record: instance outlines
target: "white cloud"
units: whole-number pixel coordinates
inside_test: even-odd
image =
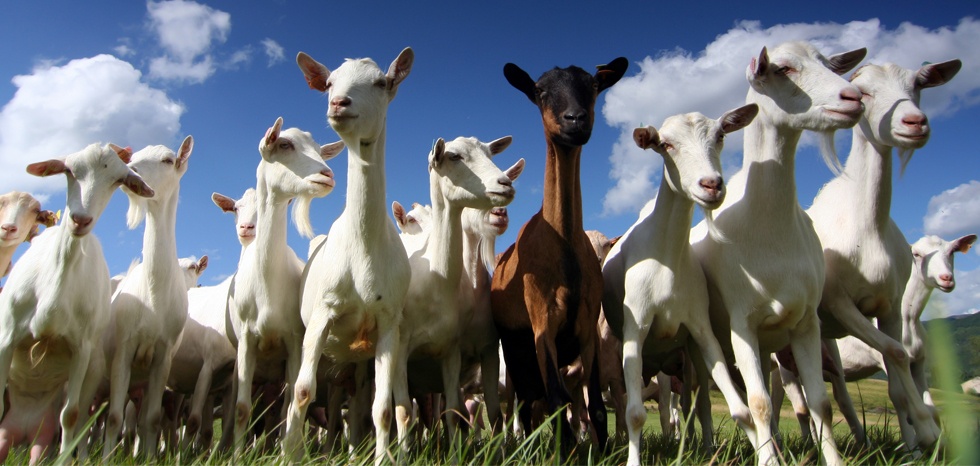
[[[41,179],[27,174],[25,168],[28,163],[67,155],[95,142],[109,142],[136,147],[173,141],[180,128],[180,117],[185,109],[180,103],[172,101],[163,91],[150,87],[141,80],[141,73],[130,64],[109,55],[99,55],[94,57],[72,60],[61,66],[48,62],[39,65],[29,74],[16,76],[11,80],[17,89],[13,97],[0,111],[0,187],[42,193],[58,192],[64,189],[64,178]]]
[[[264,48],[266,55],[268,58],[268,66],[270,67],[285,60],[285,55],[284,48],[274,40],[270,38],[266,38],[261,41]]]
[[[151,60],[150,69],[150,76],[156,79],[182,81],[198,83],[203,81],[216,71],[210,53],[213,42],[224,43],[231,29],[231,19],[228,13],[192,1],[180,0],[169,0],[160,2],[148,2],[147,6],[151,29],[155,32],[165,55]]]
[[[252,53],[252,48],[248,46],[244,48],[237,51],[230,57],[226,66],[229,68],[237,68],[238,65],[242,64],[246,64],[250,62]]]
[[[136,52],[129,45],[125,44],[121,44],[113,48],[113,49],[118,57],[126,57],[134,55]]]
[[[962,235],[980,232],[980,181],[973,180],[969,182],[945,191],[938,195],[932,197],[929,202],[926,215],[923,219],[923,229],[925,233],[950,238]]]
[[[633,127],[650,124],[658,126],[667,116],[695,111],[714,117],[743,104],[747,89],[744,70],[753,56],[757,56],[763,46],[771,47],[790,40],[808,40],[827,55],[865,47],[869,50],[868,62],[894,62],[905,67],[916,68],[924,61],[938,62],[960,57],[964,66],[955,80],[945,86],[930,90],[923,108],[932,118],[980,102],[980,49],[971,45],[980,42],[980,21],[966,18],[954,27],[929,30],[906,22],[894,30],[885,30],[877,19],[847,23],[784,24],[765,29],[756,21],[741,22],[696,53],[680,49],[665,51],[654,57],[646,57],[639,64],[639,73],[624,78],[608,91],[602,112],[609,124],[620,128],[621,134],[610,155],[611,168],[610,177],[617,183],[604,198],[604,214],[619,214],[639,210],[654,191],[654,181],[659,182],[661,159],[644,153],[632,143]],[[741,159],[742,134],[738,132],[727,138],[723,162],[726,168]]]

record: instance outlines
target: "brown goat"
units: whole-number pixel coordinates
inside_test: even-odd
[[[515,243],[506,250],[496,266],[491,286],[491,304],[494,320],[501,338],[505,360],[521,405],[520,416],[526,433],[530,427],[530,403],[543,398],[552,414],[573,400],[564,384],[559,367],[570,364],[581,354],[584,374],[581,380],[589,382],[589,411],[602,449],[608,437],[604,408],[598,385],[596,328],[602,293],[602,273],[590,241],[584,232],[580,180],[580,159],[583,145],[590,139],[594,118],[594,107],[599,93],[619,81],[628,67],[628,61],[621,57],[598,68],[594,76],[575,66],[547,71],[535,83],[525,71],[510,62],[504,68],[504,74],[510,84],[525,94],[541,111],[547,146],[543,207],[522,228]],[[573,432],[563,414],[557,419],[565,449],[573,443]]]

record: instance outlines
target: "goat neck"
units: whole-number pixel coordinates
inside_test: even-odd
[[[340,134],[348,149],[347,199],[343,215],[349,218],[351,228],[358,233],[357,237],[363,237],[367,242],[372,238],[381,238],[388,230],[379,227],[387,222],[386,196],[385,153],[386,129],[382,129],[377,138],[373,142],[362,144],[361,140],[342,133]]]
[[[760,106],[760,111],[755,122],[745,128],[743,166],[745,188],[743,198],[758,207],[752,210],[768,212],[767,219],[795,219],[794,215],[798,208],[797,189],[795,179],[795,157],[802,130],[774,124],[765,113],[764,107]]]
[[[862,125],[852,131],[852,145],[844,169],[844,178],[856,189],[849,198],[853,203],[850,210],[853,214],[852,218],[856,220],[869,220],[873,223],[867,226],[877,231],[884,231],[890,223],[890,212],[892,193],[892,146],[873,143],[864,132]]]
[[[664,175],[665,181],[661,182],[653,211],[648,217],[637,225],[634,234],[642,232],[645,237],[640,241],[652,250],[651,256],[666,267],[672,270],[676,270],[674,265],[679,263],[689,253],[688,242],[694,209],[694,202],[684,195],[674,191],[666,181],[668,174],[665,168]]]
[[[582,151],[582,146],[569,146],[556,144],[549,140],[547,146],[543,200],[541,212],[543,220],[551,226],[561,238],[569,239],[584,231],[580,179],[580,159]]]
[[[179,275],[175,231],[176,213],[179,195],[179,185],[168,195],[147,199],[146,223],[143,236],[144,252],[144,263],[151,276],[158,277],[171,277]]]
[[[430,195],[432,203],[432,214],[433,224],[425,254],[430,261],[430,270],[437,276],[445,278],[450,282],[449,287],[455,287],[459,280],[463,269],[463,264],[460,259],[463,255],[463,231],[461,223],[461,218],[463,207],[448,202],[442,192],[438,183],[430,183]]]
[[[275,193],[270,190],[266,181],[260,179],[257,184],[256,191],[256,205],[257,211],[256,234],[252,245],[247,246],[263,253],[253,255],[260,271],[269,272],[272,266],[285,263],[283,258],[288,257],[289,248],[286,242],[288,222],[288,199],[277,199]],[[242,247],[242,257],[245,257],[246,247]]]

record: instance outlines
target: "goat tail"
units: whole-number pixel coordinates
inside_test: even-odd
[[[837,154],[834,140],[835,136],[835,131],[827,131],[818,133],[818,140],[821,154],[825,163],[835,176],[839,176],[843,171],[843,167]]]
[[[730,240],[724,235],[722,231],[718,229],[714,222],[712,210],[701,208],[704,214],[706,227],[707,225],[708,234],[713,240],[719,243],[730,243]]]
[[[294,200],[292,212],[293,216],[293,221],[299,232],[302,236],[308,239],[312,239],[314,234],[309,215],[312,198],[305,196],[300,196]]]

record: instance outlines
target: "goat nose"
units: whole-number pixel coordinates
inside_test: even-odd
[[[908,115],[902,118],[902,123],[907,126],[918,128],[924,127],[927,123],[927,116],[921,113]]]
[[[860,92],[856,89],[852,87],[845,87],[840,93],[840,97],[842,100],[860,102],[862,96]]]
[[[12,224],[3,224],[0,228],[2,231],[10,233],[16,233],[18,229],[16,225]]]
[[[707,191],[712,193],[716,193],[723,188],[723,179],[720,177],[705,177],[700,180],[699,183],[700,186]]]
[[[575,122],[584,121],[586,117],[586,113],[583,111],[568,111],[563,115],[563,119],[569,122]]]
[[[342,107],[346,107],[351,104],[351,100],[349,96],[339,96],[333,98],[330,103],[334,106]]]
[[[953,278],[952,274],[941,274],[939,277],[940,280],[944,282],[952,282]]]
[[[507,215],[507,208],[505,207],[495,207],[490,210],[491,214],[499,216],[503,216]]]
[[[320,175],[321,174],[330,178],[334,178],[334,174],[332,170],[329,168],[320,171]]]
[[[508,176],[504,175],[503,175],[498,179],[498,183],[505,186],[512,186],[512,181]]]
[[[91,224],[93,220],[91,216],[76,214],[72,214],[71,218],[74,224],[79,227],[83,228]]]

